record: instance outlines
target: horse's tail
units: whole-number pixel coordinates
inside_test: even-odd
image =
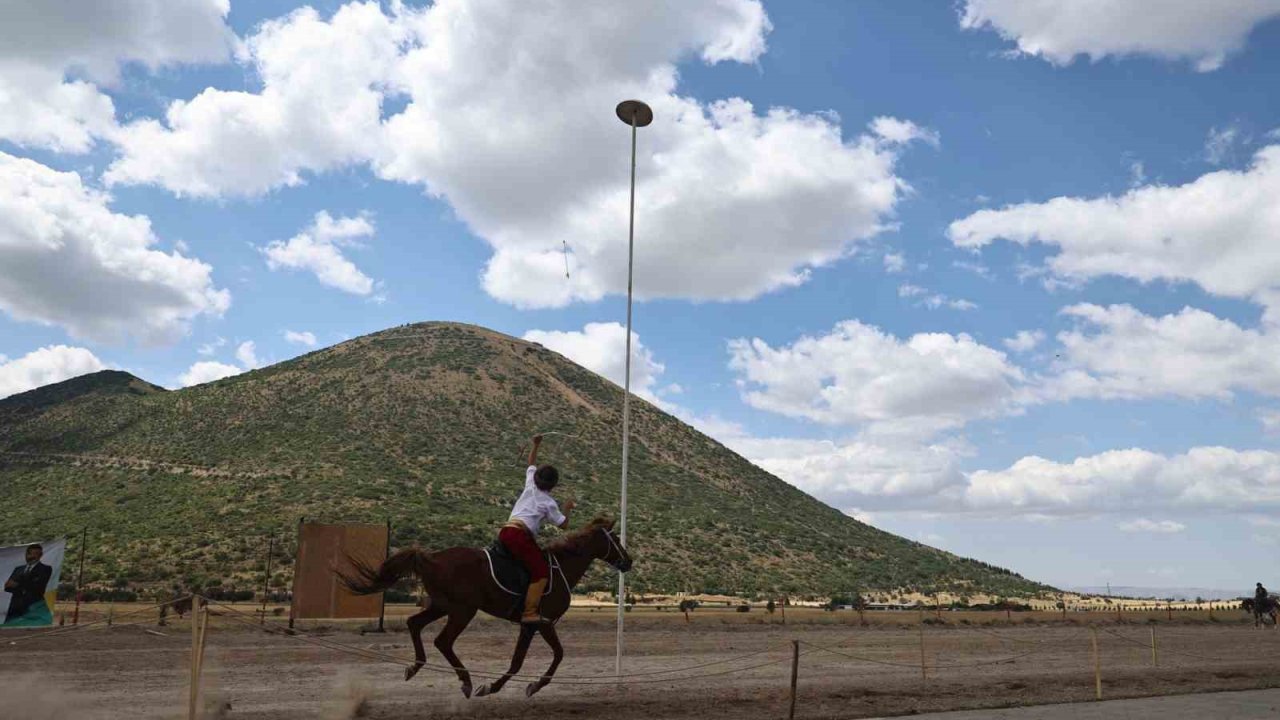
[[[416,545],[399,550],[392,554],[376,568],[354,558],[348,557],[354,573],[350,574],[335,570],[338,579],[351,593],[358,595],[366,595],[386,590],[402,578],[411,575],[425,582],[430,562],[429,554]]]

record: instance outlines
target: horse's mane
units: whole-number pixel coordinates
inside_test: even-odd
[[[569,533],[548,543],[544,548],[549,551],[565,551],[577,553],[583,551],[587,542],[596,531],[602,527],[612,530],[614,524],[614,520],[605,516],[598,516],[579,529]]]

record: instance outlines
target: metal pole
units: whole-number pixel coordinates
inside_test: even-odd
[[[648,125],[652,120],[652,110],[641,101],[629,100],[619,104],[616,109],[617,117],[631,127],[631,159],[627,291],[624,392],[620,513],[620,539],[625,547],[627,535],[627,491],[629,460],[629,424],[631,364],[631,340],[632,318],[635,199],[637,128]],[[619,571],[618,583],[615,674],[621,677],[625,602],[625,575]]]
[[[635,168],[637,129],[633,113],[632,120],[630,211],[629,225],[628,270],[626,326],[623,424],[620,517],[620,539],[625,547],[627,532],[627,495],[629,452],[629,416],[630,394],[633,278],[634,233]],[[620,676],[622,671],[623,636],[625,608],[625,573],[618,572],[618,599],[615,673]]]

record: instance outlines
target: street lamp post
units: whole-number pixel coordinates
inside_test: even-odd
[[[629,411],[630,407],[631,351],[635,201],[635,180],[637,128],[649,125],[653,119],[652,109],[646,104],[637,100],[627,100],[617,104],[616,113],[620,120],[631,127],[631,156],[630,209],[628,243],[628,257],[625,359],[620,517],[620,537],[625,547],[627,534],[627,492],[629,449]],[[623,636],[625,604],[625,575],[619,571],[617,602],[618,606],[615,673],[620,677],[622,673]]]

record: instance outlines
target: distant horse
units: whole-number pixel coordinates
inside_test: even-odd
[[[1247,598],[1243,600],[1241,605],[1242,609],[1253,614],[1255,621],[1255,628],[1264,625],[1269,625],[1275,628],[1277,621],[1277,615],[1280,614],[1280,608],[1275,598],[1268,597],[1264,603],[1257,603],[1254,598]]]
[[[462,685],[462,693],[469,698],[473,695],[470,674],[453,650],[454,643],[478,611],[513,622],[520,622],[523,595],[500,585],[485,550],[466,547],[455,547],[431,553],[412,546],[395,552],[376,569],[353,561],[355,577],[339,574],[339,579],[355,594],[370,594],[390,588],[401,578],[410,575],[422,582],[430,599],[425,609],[406,620],[415,651],[416,664],[406,669],[405,680],[412,678],[426,662],[421,633],[430,622],[447,617],[446,624],[433,643],[454,669]],[[535,632],[540,633],[553,652],[553,661],[542,677],[526,686],[527,697],[549,684],[564,654],[553,623],[569,610],[572,588],[581,580],[594,560],[602,560],[622,572],[629,571],[633,562],[613,529],[614,521],[600,518],[546,547],[551,571],[549,587],[541,602],[541,615],[549,621],[536,625],[522,625],[509,669],[501,678],[476,690],[477,697],[498,692],[519,671]]]

